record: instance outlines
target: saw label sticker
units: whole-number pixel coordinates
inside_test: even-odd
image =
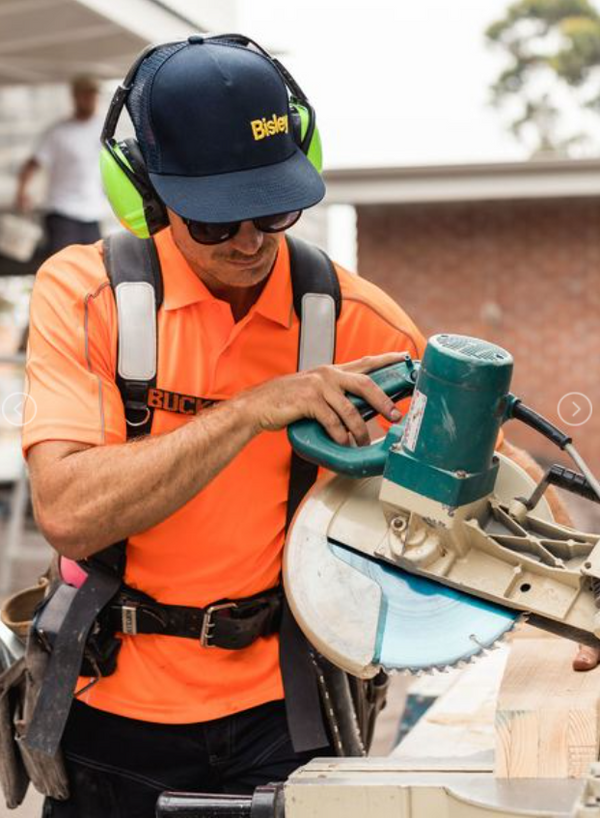
[[[414,452],[418,439],[423,418],[427,402],[427,396],[418,390],[414,390],[411,405],[402,439],[402,447],[410,451]]]

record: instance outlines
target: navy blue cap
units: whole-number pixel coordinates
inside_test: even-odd
[[[287,88],[278,71],[266,56],[237,44],[193,37],[186,42],[163,47],[151,54],[139,67],[127,105],[152,183],[163,202],[181,217],[208,222],[237,221],[308,208],[323,199],[325,188],[320,175],[294,141]]]

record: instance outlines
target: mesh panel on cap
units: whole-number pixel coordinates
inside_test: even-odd
[[[188,42],[182,42],[169,45],[156,50],[142,62],[136,74],[132,89],[129,94],[126,105],[134,126],[137,138],[145,160],[154,168],[160,167],[160,150],[151,128],[150,105],[152,82],[156,73],[166,60],[186,46]]]

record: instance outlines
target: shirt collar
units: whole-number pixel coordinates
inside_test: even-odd
[[[197,275],[193,271],[176,245],[173,239],[171,229],[167,228],[156,235],[155,239],[162,267],[164,293],[163,308],[168,311],[177,309],[202,301],[217,300]],[[289,255],[287,243],[282,236],[275,264],[267,282],[258,300],[252,308],[251,312],[256,312],[273,321],[289,328],[292,322],[293,304],[291,280],[289,265]]]
[[[197,275],[193,271],[176,245],[170,227],[156,234],[155,240],[161,264],[164,290],[163,306],[165,310],[175,310],[200,301],[210,300],[214,298],[208,289]]]

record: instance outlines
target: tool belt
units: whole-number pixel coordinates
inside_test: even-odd
[[[121,640],[118,635],[154,634],[192,639],[198,641],[203,648],[217,647],[230,650],[238,650],[248,647],[259,637],[276,633],[280,627],[283,593],[281,585],[249,597],[233,600],[221,600],[204,607],[181,606],[160,603],[150,596],[123,583],[99,613],[94,626],[88,634],[79,671],[80,675],[98,679],[114,673]],[[38,610],[33,621],[33,631],[48,655],[52,653],[69,610],[79,590],[62,582]]]
[[[126,635],[147,634],[160,634],[197,640],[202,647],[216,647],[232,650],[243,649],[252,644],[258,637],[272,634],[278,631],[280,622],[283,594],[281,585],[244,599],[218,601],[204,608],[163,604],[142,593],[124,585],[116,597],[107,607],[101,616],[102,625],[113,633],[119,632]]]

